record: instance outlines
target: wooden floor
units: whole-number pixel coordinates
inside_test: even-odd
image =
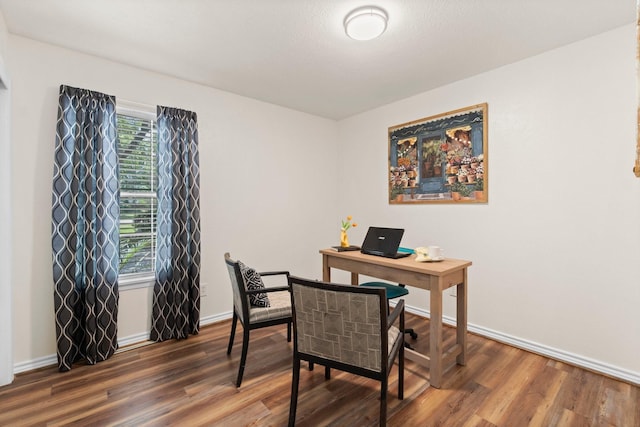
[[[120,352],[110,359],[93,366],[78,364],[68,373],[60,373],[53,367],[17,375],[13,384],[0,388],[0,426],[59,425],[97,426],[108,425],[137,426],[285,426],[288,418],[291,378],[291,344],[286,342],[286,327],[278,326],[252,332],[248,361],[243,383],[239,390],[234,386],[241,344],[241,333],[237,335],[232,355],[228,358],[226,350],[230,321],[201,328],[201,333],[186,340],[161,343]],[[397,400],[397,369],[393,369],[388,400],[388,426],[640,426],[640,388],[473,335],[469,335],[469,353],[467,367],[454,366],[445,374],[443,388],[429,388],[427,370],[407,360],[405,375],[405,399]],[[309,371],[304,366],[301,375],[297,426],[378,426],[379,382],[332,370],[332,379],[325,381],[322,368]],[[407,314],[407,326],[417,327],[420,335],[414,346],[423,352],[428,342],[428,320]],[[447,341],[455,340],[453,329],[445,328]]]

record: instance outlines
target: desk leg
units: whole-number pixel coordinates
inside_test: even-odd
[[[442,302],[442,291],[443,287],[442,280],[435,277],[431,279],[432,283],[430,291],[430,346],[429,350],[430,362],[429,371],[430,369],[430,385],[436,388],[441,388],[443,369],[443,341]]]
[[[359,284],[359,274],[357,273],[351,273],[351,285],[358,286]]]
[[[464,270],[463,282],[457,285],[457,305],[456,320],[457,344],[462,348],[456,359],[457,364],[464,366],[466,363],[467,341],[467,269]]]
[[[322,257],[322,267],[323,281],[326,282],[330,282],[331,280],[331,270],[329,266],[328,265],[328,256],[323,254]]]

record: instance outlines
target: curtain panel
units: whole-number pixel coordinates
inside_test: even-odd
[[[158,190],[156,268],[156,281],[154,287],[152,309],[152,323],[150,339],[156,341],[187,338],[189,334],[197,334],[199,330],[200,306],[200,243],[199,166],[197,118],[196,113],[169,107],[157,106],[158,148]]]
[[[119,251],[119,215],[118,158],[116,148],[116,126],[115,97],[97,92],[61,85],[60,90],[54,156],[52,211],[52,237],[54,296],[58,366],[60,371],[69,371],[76,360],[85,359],[87,363],[94,364],[110,357],[117,348],[118,283]]]

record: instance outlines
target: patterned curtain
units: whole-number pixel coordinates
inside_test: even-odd
[[[199,168],[197,118],[196,113],[173,108],[158,106],[157,113],[158,145],[158,194],[157,227],[156,276],[153,296],[151,340],[158,341],[187,338],[189,334],[197,334],[199,330],[200,306],[200,245]]]
[[[116,128],[115,97],[96,92],[62,85],[60,89],[55,146],[52,207],[52,236],[54,295],[58,365],[60,371],[68,371],[76,360],[84,358],[91,365],[109,358],[117,348],[119,217],[118,159],[116,149]]]

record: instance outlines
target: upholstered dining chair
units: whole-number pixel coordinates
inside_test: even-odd
[[[243,326],[243,341],[239,367],[236,383],[236,387],[240,387],[242,380],[246,362],[249,343],[250,330],[282,324],[287,324],[287,341],[291,342],[291,327],[292,323],[291,306],[291,300],[288,283],[278,286],[264,287],[261,277],[282,275],[288,279],[289,271],[258,272],[246,266],[242,262],[231,259],[230,254],[225,252],[224,257],[229,274],[233,293],[233,316],[227,354],[231,354],[238,319]]]
[[[294,337],[293,374],[289,419],[289,426],[295,426],[301,360],[308,361],[311,367],[315,363],[325,366],[325,376],[328,380],[332,368],[381,381],[379,425],[385,427],[387,415],[387,392],[389,375],[396,358],[398,362],[398,398],[403,400],[404,374],[404,327],[404,300],[399,300],[390,314],[384,287],[363,287],[316,281],[290,276]]]

